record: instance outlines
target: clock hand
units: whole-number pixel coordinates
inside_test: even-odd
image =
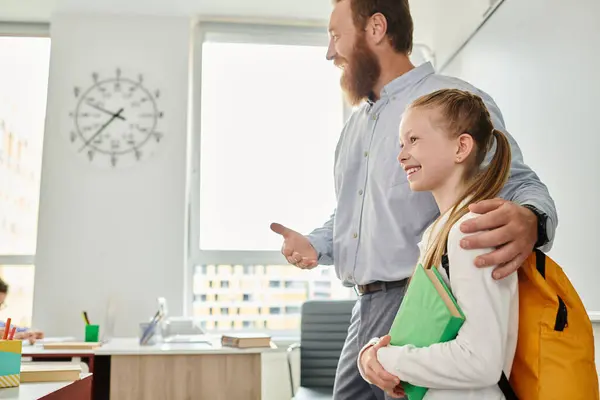
[[[117,115],[113,113],[93,103],[89,101],[88,100],[87,104],[92,107],[97,109],[112,116],[113,116]],[[122,120],[126,120],[125,119],[124,117],[119,115],[119,116],[116,117]]]
[[[124,110],[124,108],[121,108],[118,112],[111,117],[93,136],[88,139],[80,149],[79,151],[81,151],[86,147],[88,146],[90,142],[98,136],[111,122],[120,116],[120,115]]]

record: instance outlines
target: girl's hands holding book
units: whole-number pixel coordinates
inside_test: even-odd
[[[400,398],[404,397],[404,391],[401,386],[399,378],[387,372],[379,362],[377,358],[377,351],[381,348],[389,345],[391,339],[390,335],[386,335],[362,353],[360,361],[361,367],[368,382],[380,388],[385,391],[387,395],[393,398]]]

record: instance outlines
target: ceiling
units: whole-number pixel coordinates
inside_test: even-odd
[[[247,17],[256,18],[310,20],[322,21],[325,25],[331,10],[331,0],[153,0],[0,0],[0,21],[50,22],[53,13],[68,12],[153,15],[207,16]],[[422,43],[433,49],[440,63],[451,53],[459,47],[481,22],[483,13],[489,6],[491,0],[410,0],[415,27],[414,38],[416,43]]]

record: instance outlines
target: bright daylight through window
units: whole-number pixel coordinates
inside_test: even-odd
[[[30,327],[32,314],[34,281],[34,257],[36,249],[37,223],[43,138],[49,70],[50,38],[24,37],[0,37],[0,278],[9,285],[9,293],[7,301],[0,306],[0,320],[5,320],[7,316],[11,317],[15,324]]]
[[[208,34],[202,44],[201,67],[201,108],[197,163],[199,173],[195,180],[193,234],[193,315],[200,317],[208,330],[250,329],[276,331],[299,330],[300,307],[307,299],[343,299],[355,297],[354,289],[341,286],[332,266],[321,266],[307,272],[287,264],[280,252],[283,239],[269,230],[270,222],[278,222],[305,234],[319,227],[329,218],[335,207],[333,172],[334,151],[344,122],[344,100],[339,84],[340,72],[325,58],[327,37],[326,31],[312,33],[312,43],[299,43],[302,36],[288,30],[276,36],[278,41],[252,40],[252,35],[245,35],[242,40],[208,40]]]

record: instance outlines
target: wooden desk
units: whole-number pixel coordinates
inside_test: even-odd
[[[147,400],[180,399],[188,398],[213,400],[230,399],[261,400],[261,354],[265,352],[276,351],[276,348],[239,349],[222,347],[218,340],[207,343],[163,344],[148,346],[140,346],[137,339],[115,339],[95,351],[97,356],[111,354],[110,377],[110,400],[126,400],[140,398]]]
[[[80,381],[61,382],[22,383],[19,387],[12,388],[0,389],[0,399],[5,400],[33,400],[37,399],[50,400],[87,400],[91,399],[92,387],[92,374],[82,374]]]
[[[34,356],[38,358],[58,358],[85,357],[89,358],[94,369],[93,400],[131,400],[142,399],[147,400],[182,399],[186,398],[214,400],[229,399],[260,400],[262,391],[261,356],[266,353],[282,351],[274,347],[268,348],[238,349],[221,346],[217,336],[208,343],[187,343],[159,344],[148,346],[140,346],[138,338],[116,338],[92,351],[45,350],[40,346],[31,346],[35,349],[23,349],[23,356]]]

